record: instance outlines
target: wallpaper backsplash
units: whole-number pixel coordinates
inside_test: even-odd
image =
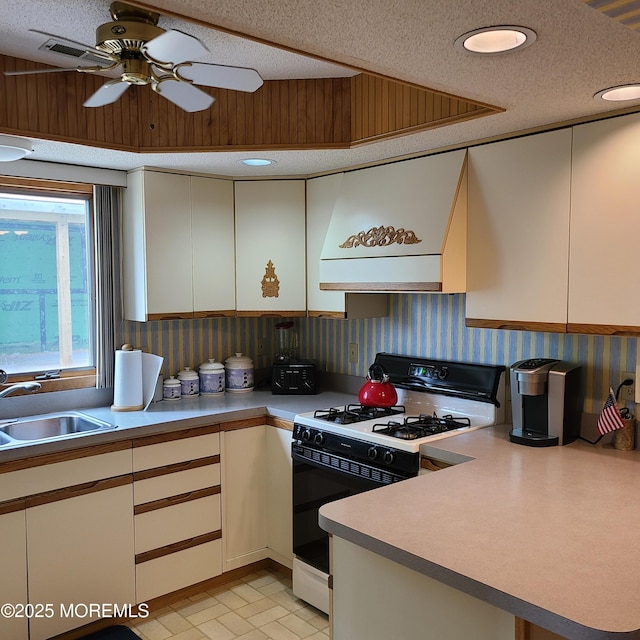
[[[487,364],[502,364],[508,367],[518,360],[530,357],[550,357],[582,364],[585,372],[585,413],[598,413],[602,407],[610,385],[615,389],[622,380],[624,372],[635,372],[636,358],[636,338],[478,329],[466,328],[464,324],[465,294],[390,294],[389,317],[363,320],[345,320],[306,318],[294,318],[299,340],[301,357],[315,359],[321,370],[364,377],[377,352],[384,351],[394,353]],[[174,375],[185,366],[196,368],[210,357],[222,361],[237,352],[252,356],[256,369],[268,367],[273,359],[274,327],[282,318],[222,318],[220,319],[161,321],[142,323],[124,321],[120,343],[128,342],[143,350],[163,356],[165,360],[163,371],[164,376]],[[357,364],[348,362],[348,343],[358,343],[359,356]],[[264,355],[258,355],[258,347],[261,342],[264,348]]]

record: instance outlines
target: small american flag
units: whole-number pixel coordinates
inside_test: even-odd
[[[613,390],[610,387],[610,392],[597,422],[597,427],[600,434],[603,435],[621,428],[625,426],[619,410],[617,406]]]

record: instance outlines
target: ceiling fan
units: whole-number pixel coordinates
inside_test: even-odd
[[[199,39],[177,30],[165,30],[158,26],[160,14],[131,6],[116,0],[109,5],[112,21],[99,26],[96,31],[96,46],[92,47],[63,37],[36,30],[31,30],[80,47],[98,63],[93,66],[5,72],[5,75],[24,75],[70,71],[93,73],[121,67],[120,77],[106,82],[84,103],[84,107],[98,107],[110,104],[118,100],[131,85],[150,85],[153,90],[187,112],[195,112],[209,108],[214,101],[213,97],[194,85],[199,85],[254,93],[264,82],[257,71],[250,68],[195,62],[190,60],[204,55],[209,51]]]

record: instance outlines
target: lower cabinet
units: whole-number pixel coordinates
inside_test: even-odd
[[[267,458],[265,454],[267,425],[243,426],[243,421],[238,421],[232,430],[223,430],[222,435],[222,470],[223,524],[224,540],[223,545],[224,571],[232,570],[267,557],[267,497],[266,478]]]
[[[292,508],[290,447],[292,423],[278,419],[278,426],[263,424],[251,426],[242,421],[228,425],[222,433],[222,476],[224,551],[224,570],[228,571],[265,558],[271,558],[288,568],[292,567]]]
[[[24,501],[15,501],[0,507],[0,538],[3,548],[0,554],[0,582],[0,604],[24,605],[27,601],[27,568],[26,531]],[[0,620],[0,637],[15,640],[28,640],[28,625],[27,616],[3,616]]]
[[[53,501],[27,508],[26,512],[29,600],[33,604],[51,603],[56,614],[50,618],[37,616],[30,619],[30,640],[43,640],[95,620],[87,616],[85,609],[90,603],[132,605],[134,596],[133,551],[133,522],[132,518],[133,496],[130,475],[122,479],[100,481],[93,486],[90,493],[82,494],[82,489],[55,492],[47,497]]]
[[[219,425],[142,438],[133,442],[135,552],[136,576],[136,602],[140,603],[220,575],[222,568],[221,542],[222,534],[220,487],[220,446]]]
[[[69,453],[69,460],[55,453],[0,465],[0,537],[3,547],[0,557],[0,571],[11,580],[0,580],[0,600],[17,606],[15,612],[25,616],[0,619],[0,638],[43,640],[100,619],[101,613],[87,610],[90,604],[110,605],[122,609],[134,602],[133,501],[130,442],[86,448]]]
[[[357,638],[372,640],[386,640],[390,638],[472,638],[476,640],[514,640],[514,616],[491,605],[338,537],[334,535],[331,539],[332,550],[331,571],[333,577],[332,636],[333,640],[351,640]]]

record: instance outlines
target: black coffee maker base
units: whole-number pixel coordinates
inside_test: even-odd
[[[538,447],[542,447],[555,446],[559,444],[559,438],[556,436],[551,436],[521,429],[512,429],[509,434],[511,442],[527,446]]]

